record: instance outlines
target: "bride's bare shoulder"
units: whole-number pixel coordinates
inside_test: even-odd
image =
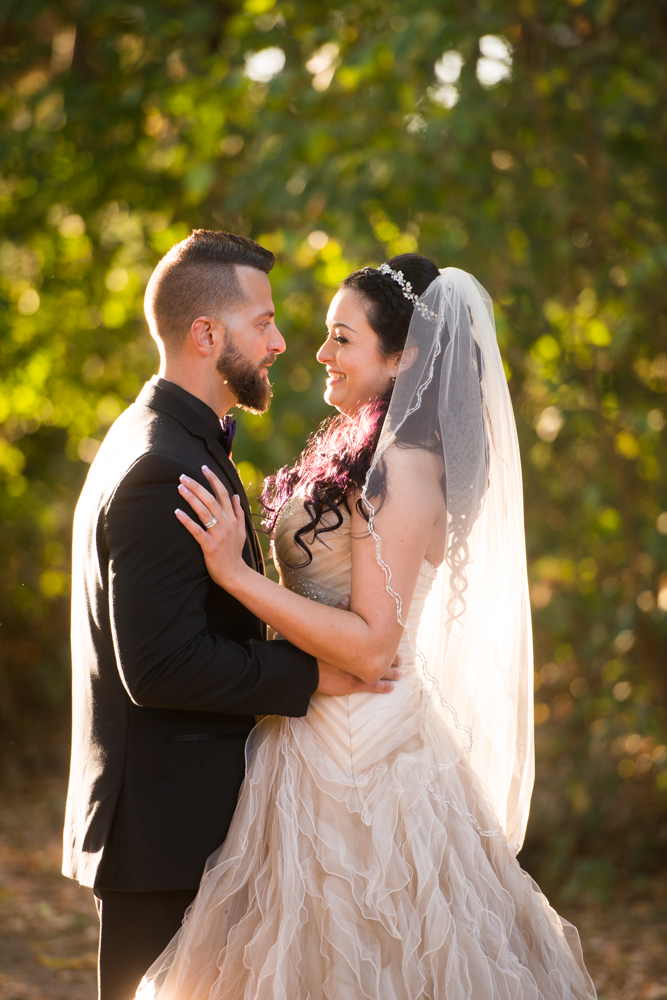
[[[433,488],[438,490],[444,471],[444,465],[441,455],[424,447],[404,447],[399,445],[388,448],[383,456],[384,470],[387,485],[390,490],[419,487],[429,490]]]
[[[427,520],[431,513],[435,516],[442,505],[443,495],[442,488],[444,465],[441,457],[426,448],[391,446],[385,452],[370,477],[367,485],[366,496],[371,503],[375,505],[375,498],[381,498],[378,510],[382,508],[384,519],[388,516],[404,520],[406,509],[416,512],[416,497]],[[350,505],[352,521],[365,528],[365,519],[359,509],[365,507],[364,501],[358,503],[363,493],[359,489],[354,495],[354,503]]]

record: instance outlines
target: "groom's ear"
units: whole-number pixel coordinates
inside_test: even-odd
[[[208,316],[201,316],[194,320],[191,325],[188,340],[189,343],[200,356],[208,357],[215,351],[216,345],[220,341],[221,331],[219,322]]]

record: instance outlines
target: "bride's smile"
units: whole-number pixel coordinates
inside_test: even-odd
[[[355,290],[343,287],[334,296],[327,317],[327,338],[317,354],[317,360],[326,367],[327,377],[324,397],[326,402],[344,414],[351,415],[362,405],[372,399],[382,397],[390,388],[392,379],[397,373],[401,352],[387,354],[382,351],[378,337],[369,323],[368,312],[372,305],[365,297]]]

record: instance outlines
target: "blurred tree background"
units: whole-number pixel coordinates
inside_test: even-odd
[[[664,431],[667,382],[667,111],[667,10],[661,0],[411,0],[340,0],[146,0],[136,5],[100,0],[5,0],[0,15],[3,88],[0,98],[0,582],[2,602],[0,700],[4,760],[24,767],[65,753],[69,701],[68,616],[70,523],[79,488],[106,429],[156,369],[157,356],[142,318],[142,288],[158,258],[193,227],[222,228],[254,236],[277,254],[272,287],[289,352],[274,367],[275,398],[268,416],[242,416],[234,454],[248,487],[294,456],[326,411],[315,351],[322,339],[325,308],[338,283],[352,268],[412,249],[475,273],[496,300],[498,334],[516,411],[524,463],[527,531],[535,631],[538,774],[524,865],[567,898],[586,891],[604,897],[618,878],[647,879],[663,864],[667,842],[667,493]]]

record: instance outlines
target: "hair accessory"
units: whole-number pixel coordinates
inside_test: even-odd
[[[394,270],[385,262],[378,267],[378,272],[387,276],[399,284],[406,299],[410,300],[424,317],[433,321],[437,321],[437,314],[428,308],[425,304],[420,301],[418,296],[412,291],[412,287],[410,282],[406,282],[403,272]]]

